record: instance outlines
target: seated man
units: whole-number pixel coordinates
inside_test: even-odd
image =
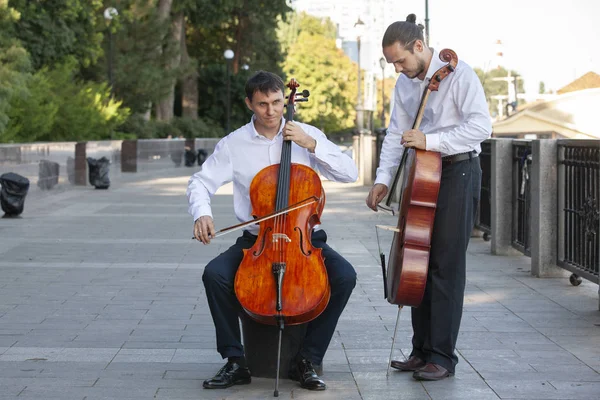
[[[256,174],[268,165],[279,164],[283,139],[292,141],[292,162],[312,167],[330,180],[341,182],[356,182],[358,172],[353,160],[341,152],[338,146],[330,142],[322,132],[313,126],[284,119],[284,84],[280,77],[269,72],[259,71],[246,82],[246,105],[254,114],[250,122],[220,140],[213,154],[206,159],[201,170],[190,178],[187,193],[189,204],[189,212],[194,218],[194,238],[208,245],[215,234],[210,200],[220,186],[233,181],[234,212],[241,223],[252,219],[249,192],[250,183]],[[234,281],[237,270],[243,258],[243,249],[248,249],[255,243],[259,227],[254,224],[247,227],[234,245],[206,265],[203,278],[208,302],[216,330],[217,350],[227,362],[214,377],[205,381],[203,386],[208,389],[225,388],[238,384],[250,384],[251,375],[246,363],[240,335],[238,316],[242,311],[234,291]],[[331,296],[328,306],[319,316],[308,324],[302,347],[295,359],[295,364],[290,370],[290,378],[299,381],[302,387],[311,390],[324,390],[327,386],[316,373],[313,365],[320,365],[333,335],[339,318],[356,283],[356,273],[350,264],[326,244],[327,234],[316,225],[312,234],[313,247],[321,248],[331,288]]]

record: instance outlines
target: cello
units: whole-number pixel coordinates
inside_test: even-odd
[[[318,317],[328,304],[330,296],[330,287],[321,249],[312,247],[311,236],[313,227],[318,224],[325,204],[325,195],[319,175],[309,166],[291,162],[292,142],[284,139],[280,163],[263,168],[252,180],[249,190],[253,215],[274,215],[259,223],[259,230],[256,242],[250,249],[244,250],[244,256],[235,276],[234,289],[240,305],[250,318],[260,323],[279,326],[279,334],[276,385],[274,396],[278,398],[278,390],[282,332],[286,324],[292,325],[306,323]],[[308,91],[297,94],[298,83],[293,79],[286,85],[291,91],[287,101],[286,120],[293,121],[295,101],[307,101]],[[304,203],[303,207],[290,208],[290,204]]]
[[[438,196],[440,186],[442,165],[440,153],[411,148],[404,150],[385,204],[389,208],[398,183],[401,183],[399,190],[400,195],[398,213],[398,223],[396,228],[378,225],[377,228],[387,229],[394,232],[386,271],[384,254],[380,252],[384,282],[384,295],[389,303],[399,306],[388,366],[388,374],[402,306],[418,307],[422,300],[427,280],[430,248]],[[419,129],[430,93],[438,90],[440,84],[457,66],[458,58],[455,52],[449,49],[443,49],[439,55],[441,60],[448,63],[435,72],[424,90],[412,129]]]

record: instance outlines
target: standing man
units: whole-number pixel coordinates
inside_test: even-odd
[[[438,91],[431,94],[426,107],[420,129],[412,129],[424,90],[433,74],[446,64],[439,59],[438,51],[428,47],[424,40],[422,25],[416,25],[416,15],[410,14],[405,21],[392,23],[387,29],[382,40],[383,53],[388,63],[392,63],[400,75],[395,86],[395,102],[386,136],[383,143],[376,180],[366,200],[367,205],[376,212],[378,203],[385,197],[405,147],[438,152],[442,155],[442,176],[433,230],[426,288],[421,305],[412,309],[413,340],[411,356],[405,361],[392,361],[391,366],[402,371],[412,371],[416,380],[439,380],[453,375],[458,361],[455,350],[461,319],[466,276],[466,252],[479,203],[481,179],[481,170],[478,156],[481,142],[491,135],[491,123],[483,88],[472,68],[460,60],[455,71],[442,81]]]
[[[190,178],[187,193],[189,204],[189,212],[194,218],[194,238],[208,245],[215,234],[210,201],[219,187],[229,182],[233,182],[234,211],[240,223],[252,220],[249,190],[251,182],[255,175],[267,166],[280,163],[283,140],[292,140],[292,162],[310,166],[329,179],[339,182],[355,182],[358,174],[354,161],[340,150],[338,146],[327,140],[323,132],[310,125],[284,120],[284,84],[280,77],[269,72],[259,71],[247,80],[245,104],[254,114],[250,122],[220,140],[211,156],[206,159],[201,170]],[[234,281],[237,270],[243,258],[242,250],[252,247],[257,237],[258,225],[250,225],[231,247],[206,265],[203,278],[208,302],[216,330],[217,350],[228,361],[213,378],[204,381],[203,387],[207,389],[218,389],[251,382],[250,372],[247,367],[240,335],[238,315],[243,312],[234,292]],[[312,233],[312,245],[321,248],[331,290],[330,300],[325,310],[315,319],[308,323],[306,335],[301,349],[290,369],[290,378],[299,381],[302,387],[311,390],[325,390],[327,385],[316,373],[313,365],[320,365],[333,335],[339,318],[356,284],[356,274],[352,265],[328,246],[326,233],[317,225]]]

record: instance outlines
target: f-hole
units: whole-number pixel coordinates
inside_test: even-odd
[[[252,254],[256,257],[260,256],[264,250],[266,245],[266,238],[265,240],[266,235],[273,229],[270,227],[268,227],[263,234],[263,235],[261,238],[262,244],[261,248],[257,251],[256,251]]]
[[[302,230],[298,227],[294,227],[294,230],[298,232],[300,237],[300,248],[302,252],[305,256],[309,256],[313,253],[312,252],[311,250],[307,251],[304,249],[303,244],[303,237]]]

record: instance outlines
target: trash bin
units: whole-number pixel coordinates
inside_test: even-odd
[[[198,152],[197,156],[198,166],[202,166],[202,165],[205,161],[208,155],[208,153],[203,149],[199,149]]]
[[[196,153],[193,151],[189,149],[186,149],[185,152],[185,166],[188,167],[193,167],[196,162]]]
[[[15,217],[23,212],[25,199],[29,189],[30,183],[27,178],[15,173],[9,172],[0,176],[0,206],[5,213],[5,217]]]
[[[38,180],[37,185],[43,190],[49,190],[53,188],[58,183],[59,175],[59,165],[58,163],[46,160],[41,160],[39,163],[39,169]]]
[[[98,159],[88,157],[87,159],[89,175],[89,182],[97,189],[108,189],[110,185],[109,174],[109,169],[110,161],[105,157]]]

